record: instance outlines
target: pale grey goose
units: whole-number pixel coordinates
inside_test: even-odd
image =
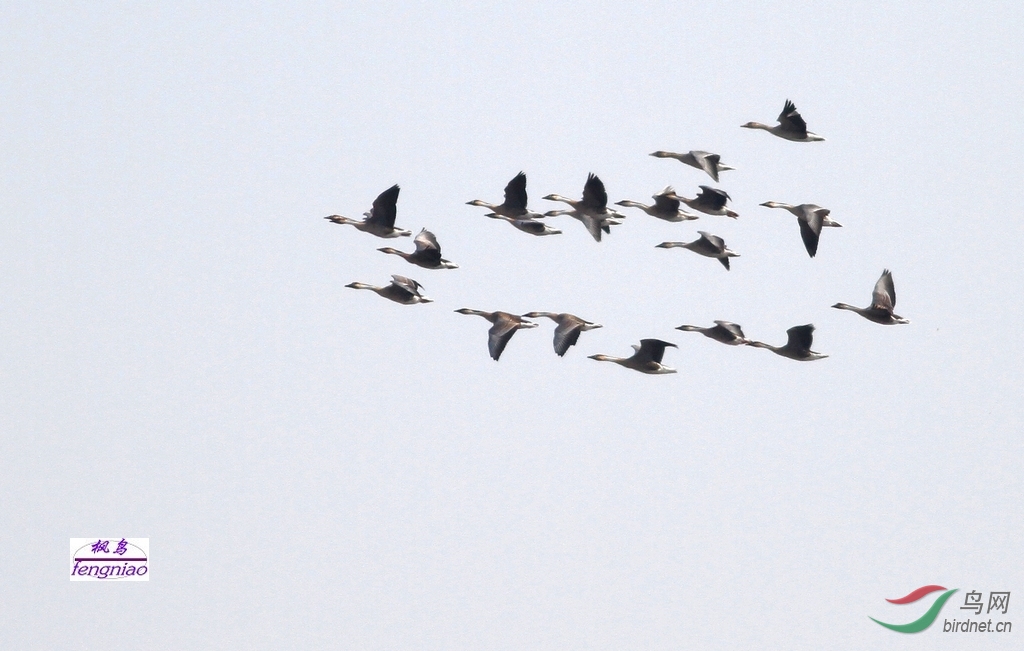
[[[805,248],[811,258],[815,257],[822,227],[841,227],[843,225],[829,218],[830,210],[814,204],[807,204],[793,205],[772,201],[759,204],[764,207],[785,209],[797,217],[801,235]]]
[[[609,233],[611,225],[619,224],[625,216],[607,208],[608,199],[604,184],[599,177],[591,172],[585,184],[582,199],[575,200],[556,194],[549,194],[543,198],[546,200],[563,202],[571,206],[571,210],[558,210],[546,212],[544,216],[569,215],[583,222],[594,239],[600,243],[602,232]]]
[[[723,239],[704,231],[697,231],[701,236],[699,239],[689,243],[681,242],[663,242],[657,245],[656,248],[685,248],[707,257],[718,259],[728,271],[730,268],[729,257],[739,257],[739,254],[727,248]]]
[[[686,153],[678,153],[659,150],[650,154],[650,156],[661,158],[671,158],[703,171],[709,175],[716,183],[719,182],[719,173],[722,171],[734,170],[736,168],[720,163],[720,155],[698,150],[693,150]]]
[[[779,125],[770,126],[757,122],[749,122],[740,126],[747,128],[765,130],[781,138],[793,141],[801,142],[824,141],[823,137],[808,131],[806,123],[792,102],[787,99],[783,109],[778,118]]]
[[[408,305],[419,303],[429,303],[433,300],[420,293],[421,285],[416,281],[400,275],[392,275],[392,282],[388,286],[378,287],[359,282],[354,282],[345,286],[349,288],[370,290],[385,298],[398,303]]]
[[[860,308],[843,303],[836,303],[831,307],[852,311],[873,322],[885,325],[910,324],[909,320],[893,313],[896,302],[896,296],[891,271],[885,269],[873,288],[871,305],[866,308]]]
[[[655,203],[650,206],[630,200],[623,200],[615,203],[620,206],[637,208],[654,217],[671,222],[678,222],[699,219],[697,215],[680,210],[681,201],[671,186],[667,186],[659,193],[652,196]]]

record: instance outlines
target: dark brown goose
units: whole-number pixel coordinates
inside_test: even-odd
[[[642,339],[639,346],[633,344],[634,353],[631,357],[625,358],[615,357],[601,354],[588,356],[591,359],[616,363],[627,368],[648,374],[664,374],[677,373],[676,369],[665,366],[661,363],[666,347],[676,347],[675,344],[656,339]]]
[[[407,253],[388,247],[377,249],[382,252],[399,256],[411,263],[427,269],[456,269],[458,265],[441,257],[441,250],[434,234],[423,228],[420,233],[413,239],[416,249],[413,253]]]
[[[491,358],[497,362],[509,341],[518,329],[538,327],[538,324],[524,320],[521,316],[501,311],[487,312],[466,308],[462,308],[454,311],[461,314],[482,316],[493,324],[489,331],[488,345]]]
[[[498,205],[488,203],[481,200],[475,200],[466,202],[470,205],[489,208],[494,215],[516,219],[535,219],[543,217],[543,214],[530,211],[527,207],[528,202],[527,185],[527,177],[522,171],[505,186],[503,203]]]
[[[729,345],[744,345],[749,343],[740,326],[730,322],[716,320],[714,327],[701,327],[690,325],[682,325],[676,328],[683,331],[698,332],[716,341]]]
[[[608,199],[604,184],[597,175],[590,173],[585,185],[582,200],[575,200],[556,194],[550,194],[544,197],[545,200],[558,201],[571,205],[571,210],[558,210],[546,212],[545,216],[569,215],[584,223],[588,231],[596,241],[600,242],[602,233],[610,233],[610,226],[621,223],[625,216],[607,208]]]
[[[324,218],[334,223],[352,225],[358,230],[369,233],[382,238],[392,238],[400,236],[411,236],[411,231],[393,228],[397,213],[397,201],[400,189],[397,184],[383,192],[374,200],[371,210],[365,214],[365,219],[361,221],[351,219],[338,215],[332,215]]]
[[[603,327],[601,324],[589,322],[569,313],[531,312],[522,315],[527,318],[548,317],[558,324],[555,330],[553,344],[557,356],[564,356],[570,347],[576,344],[581,332]]]
[[[719,216],[727,216],[733,218],[738,218],[738,214],[725,206],[731,198],[726,192],[718,189],[707,186],[700,185],[701,193],[693,199],[689,199],[684,197],[679,197],[680,201],[694,209],[707,214]]]
[[[765,130],[781,138],[798,142],[824,141],[824,138],[808,131],[806,123],[792,102],[787,99],[783,109],[778,118],[779,125],[770,126],[757,122],[750,122],[740,125],[744,128],[759,129]]]
[[[792,327],[787,331],[788,339],[786,345],[779,347],[756,341],[748,342],[750,346],[767,349],[779,355],[798,361],[812,361],[828,357],[828,355],[815,352],[810,350],[813,339],[813,332],[815,328],[813,324]]]

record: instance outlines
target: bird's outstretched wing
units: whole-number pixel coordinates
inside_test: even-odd
[[[370,214],[365,221],[390,228],[394,228],[397,212],[397,199],[401,188],[396,184],[383,192],[374,200]]]
[[[509,209],[519,211],[525,211],[528,203],[528,197],[526,188],[527,180],[525,173],[521,171],[506,186],[504,192],[504,206]]]

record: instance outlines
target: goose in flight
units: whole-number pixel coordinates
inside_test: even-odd
[[[527,207],[528,197],[526,188],[527,180],[526,174],[522,171],[506,184],[504,191],[504,200],[502,204],[498,205],[488,203],[481,200],[474,200],[466,203],[470,205],[488,208],[496,215],[517,219],[535,219],[543,217],[543,214],[530,211]]]
[[[796,206],[774,201],[770,201],[759,204],[764,207],[785,209],[797,217],[801,235],[804,245],[810,257],[815,257],[822,227],[841,227],[843,225],[829,218],[830,210],[814,204],[801,204]]]
[[[795,326],[787,330],[788,340],[784,346],[778,347],[765,343],[751,340],[748,345],[759,348],[765,348],[779,355],[798,361],[811,361],[826,358],[828,355],[815,352],[811,350],[813,335],[815,328],[813,324]]]
[[[808,131],[806,123],[792,102],[787,99],[783,109],[778,118],[779,124],[773,127],[757,122],[749,122],[740,126],[747,128],[765,130],[781,138],[793,141],[801,142],[824,141],[823,137]]]
[[[522,315],[527,318],[547,317],[554,321],[558,324],[555,330],[553,344],[557,356],[564,356],[570,347],[576,344],[581,332],[603,327],[601,324],[589,322],[574,315],[566,313],[534,312],[530,312]]]
[[[611,225],[619,224],[625,216],[607,208],[608,199],[604,184],[596,175],[591,173],[585,185],[582,200],[575,200],[556,194],[550,194],[544,197],[545,200],[558,201],[571,205],[571,210],[559,210],[546,212],[544,216],[569,215],[583,222],[595,240],[600,242],[602,232],[609,233]]]
[[[540,221],[534,219],[516,218],[501,215],[494,213],[489,213],[487,217],[506,221],[519,230],[532,235],[539,236],[561,234],[562,231],[548,226]]]
[[[722,171],[734,170],[736,168],[720,163],[720,155],[702,151],[695,150],[684,153],[678,153],[659,150],[650,154],[650,156],[661,158],[672,158],[690,166],[706,172],[716,183],[719,182],[719,173]]]
[[[891,271],[885,269],[873,288],[871,305],[866,308],[860,308],[843,303],[836,303],[833,308],[849,310],[854,312],[873,322],[885,325],[909,324],[910,321],[893,313],[896,302],[896,296]]]
[[[637,208],[654,217],[671,222],[678,222],[699,219],[697,215],[680,210],[681,201],[671,186],[667,186],[658,194],[652,196],[655,202],[652,206],[629,200],[618,201],[615,205]]]
[[[731,322],[716,320],[714,327],[701,327],[690,325],[681,325],[675,329],[685,331],[699,332],[708,337],[716,341],[729,345],[744,345],[749,343],[740,326]]]
[[[364,214],[366,218],[362,221],[350,219],[339,215],[332,215],[324,218],[334,223],[352,225],[359,230],[383,238],[392,238],[400,236],[411,236],[411,231],[393,228],[397,213],[397,201],[400,189],[397,184],[383,192],[374,200],[371,210]]]
[[[739,257],[739,254],[727,248],[723,239],[704,231],[698,231],[701,236],[699,239],[689,243],[679,242],[666,242],[656,245],[656,248],[686,248],[699,254],[704,256],[718,259],[728,271],[730,267],[729,257]]]
[[[726,207],[726,203],[732,198],[726,192],[718,189],[707,186],[701,185],[701,193],[693,199],[689,199],[684,197],[678,197],[682,202],[694,209],[707,214],[721,216],[727,216],[733,218],[738,218],[738,214]]]
[[[665,366],[661,363],[666,347],[678,347],[671,343],[656,339],[642,339],[639,346],[633,345],[634,353],[631,357],[625,358],[616,357],[600,354],[588,356],[591,359],[616,363],[622,366],[647,374],[663,374],[676,373],[676,369]]]
[[[345,286],[349,288],[370,290],[385,298],[401,304],[408,305],[419,303],[429,303],[434,301],[420,293],[421,285],[415,280],[399,275],[392,275],[392,281],[390,285],[383,287],[378,287],[358,282],[354,282]]]
[[[432,232],[423,229],[414,239],[416,250],[412,253],[407,253],[388,247],[377,249],[384,253],[397,255],[411,263],[427,269],[456,269],[458,265],[442,258],[440,248],[435,236]]]
[[[487,312],[465,308],[462,308],[454,311],[461,314],[481,316],[491,322],[492,326],[489,330],[488,344],[490,355],[497,362],[509,341],[518,329],[538,327],[538,324],[528,321],[517,315],[501,311]]]

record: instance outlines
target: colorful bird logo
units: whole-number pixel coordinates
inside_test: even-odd
[[[943,606],[949,598],[957,589],[946,590],[946,588],[936,585],[929,585],[918,588],[902,598],[885,600],[891,603],[900,605],[915,602],[929,594],[939,591],[945,591],[935,601],[925,614],[915,621],[905,624],[890,624],[868,617],[880,625],[895,631],[903,633],[916,633],[925,630],[934,622]]]

